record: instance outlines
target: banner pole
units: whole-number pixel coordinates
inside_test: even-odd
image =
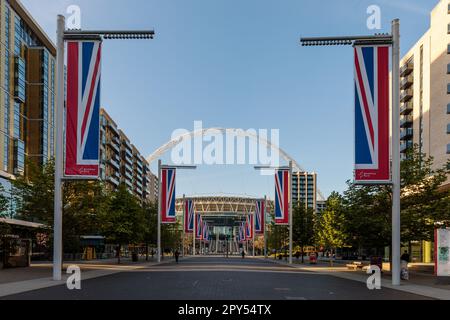
[[[400,105],[400,32],[400,23],[399,19],[395,19],[392,23],[393,46],[392,51],[392,184],[393,188],[392,205],[392,284],[396,286],[400,285],[401,279],[400,280],[401,264],[400,260],[401,248],[401,228],[400,205],[401,188],[400,169]]]
[[[252,256],[255,257],[255,220],[256,216],[255,218],[256,213],[253,213],[252,230]]]
[[[161,261],[161,184],[161,170],[162,162],[160,159],[158,162],[158,204],[157,225],[157,262],[160,263]]]
[[[292,159],[289,163],[289,264],[293,263],[292,259],[293,241],[293,209],[292,211],[293,205],[292,201],[293,197],[292,193],[293,169],[293,164]]]
[[[185,211],[186,207],[185,198],[185,194],[183,194],[183,204],[182,208],[183,216],[183,228],[182,245],[182,252],[183,258],[185,255],[185,244],[184,244],[186,233],[186,213]],[[189,211],[188,209],[188,213],[189,215]]]
[[[64,102],[64,60],[65,50],[64,45],[65,17],[62,15],[58,15],[57,22],[57,93],[56,116],[56,133],[55,154],[54,209],[54,226],[53,261],[53,280],[58,281],[62,280],[62,207],[63,203],[62,196],[63,154]]]
[[[265,196],[264,199],[264,215],[262,215],[263,219],[263,223],[264,241],[264,256],[267,260],[267,237],[266,226],[266,222],[267,200],[267,196]]]

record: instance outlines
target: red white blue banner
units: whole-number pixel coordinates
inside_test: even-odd
[[[167,224],[176,223],[175,196],[176,168],[162,168],[161,171],[161,221],[163,224]]]
[[[255,232],[258,234],[262,234],[264,233],[265,225],[265,201],[263,200],[258,200],[257,202],[256,200],[255,213]]]
[[[245,232],[245,222],[242,222],[239,227],[239,242],[243,243],[246,239]]]
[[[185,200],[184,207],[184,223],[185,233],[192,233],[194,229],[194,204],[193,200]]]
[[[101,66],[101,41],[69,41],[67,44],[68,51],[67,64],[67,98],[66,111],[65,144],[64,173],[66,178],[81,179],[98,179],[99,175],[99,149],[100,131],[100,88]]]
[[[275,174],[275,225],[289,225],[289,207],[290,177],[289,170],[277,170]]]
[[[203,227],[202,229],[203,233],[202,237],[205,242],[208,242],[209,240],[209,227],[207,223],[208,222],[203,222]]]
[[[249,240],[253,239],[253,216],[254,215],[250,214],[246,216],[245,229],[245,236],[246,240]]]
[[[355,183],[387,183],[391,180],[390,167],[390,148],[389,85],[389,46],[355,46],[355,150]]]
[[[196,238],[198,240],[202,240],[203,238],[203,233],[202,229],[203,225],[202,218],[200,214],[196,214],[195,216],[195,220]]]

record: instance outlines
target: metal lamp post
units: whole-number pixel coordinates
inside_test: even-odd
[[[104,39],[153,39],[154,31],[93,31],[71,30],[66,30],[65,23],[65,18],[62,14],[57,16],[57,68],[56,72],[57,90],[55,117],[56,117],[55,162],[54,226],[53,270],[53,280],[60,281],[62,277],[62,203],[63,171],[64,145],[64,83],[64,75],[65,41],[70,40],[95,40],[100,41]]]
[[[401,188],[400,169],[400,133],[399,129],[400,125],[400,58],[400,23],[399,19],[392,20],[392,35],[386,35],[361,36],[339,37],[302,38],[301,42],[303,46],[322,46],[345,45],[388,45],[392,46],[392,106],[391,110],[392,114],[392,138],[391,142],[392,154],[392,190],[393,194],[392,203],[392,284],[396,286],[400,285],[400,273],[401,269],[400,256],[401,243],[400,232],[400,192]]]
[[[289,166],[287,167],[281,167],[259,166],[254,166],[255,170],[288,170],[289,172],[289,227],[289,261],[288,259],[289,264],[293,264],[293,258],[292,260],[293,254],[292,255],[293,247],[293,195],[292,191],[293,171],[293,161],[289,161]]]
[[[161,173],[162,169],[189,169],[194,170],[198,167],[194,166],[181,166],[167,165],[163,165],[161,160],[159,160],[158,163],[158,202],[157,225],[157,262],[160,263],[161,261],[161,188],[162,190],[161,181]],[[194,246],[195,244],[195,233],[194,235]],[[195,221],[194,223],[194,233],[195,231]],[[195,251],[195,246],[194,249]]]

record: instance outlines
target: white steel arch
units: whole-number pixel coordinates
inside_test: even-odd
[[[290,156],[283,150],[278,146],[274,144],[266,139],[253,132],[245,130],[240,129],[224,128],[205,128],[203,129],[189,132],[181,135],[173,139],[165,144],[159,148],[149,156],[148,156],[146,160],[150,164],[157,160],[168,151],[172,149],[182,142],[186,139],[192,139],[196,137],[202,137],[209,134],[221,134],[226,135],[227,131],[231,131],[235,133],[240,137],[247,137],[251,139],[255,140],[264,144],[267,148],[277,150],[283,159],[288,162],[292,161],[294,170],[295,171],[305,172],[305,170],[299,165],[295,159]],[[317,187],[317,191],[319,200],[326,200],[321,192]]]

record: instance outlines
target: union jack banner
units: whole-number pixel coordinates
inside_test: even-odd
[[[176,223],[175,198],[175,194],[176,168],[162,168],[161,171],[161,221],[163,224],[167,224]]]
[[[265,201],[263,200],[258,200],[257,202],[256,200],[255,213],[255,232],[258,234],[262,234],[264,233],[265,223]]]
[[[239,242],[244,242],[246,240],[245,233],[245,222],[242,222],[239,227]]]
[[[203,232],[203,236],[202,236],[204,241],[207,242],[209,241],[209,227],[207,223],[208,222],[203,222],[203,228],[202,226]]]
[[[199,214],[194,215],[196,216],[195,220],[196,224],[195,226],[196,230],[196,239],[198,240],[202,240],[203,238],[203,233],[202,228],[203,224],[201,215]]]
[[[250,214],[246,216],[245,229],[245,236],[246,240],[250,240],[253,239],[253,215]]]
[[[192,233],[194,229],[194,204],[193,200],[185,200],[184,207],[184,221],[185,233]]]
[[[386,183],[391,180],[390,169],[390,130],[389,119],[389,46],[355,46],[355,142],[355,183]]]
[[[67,44],[68,51],[67,64],[67,96],[66,113],[64,174],[66,178],[81,179],[97,179],[99,176],[99,166],[100,114],[100,89],[101,67],[101,41],[69,41]]]
[[[275,174],[275,225],[289,225],[289,209],[290,175],[289,170],[278,170]]]

